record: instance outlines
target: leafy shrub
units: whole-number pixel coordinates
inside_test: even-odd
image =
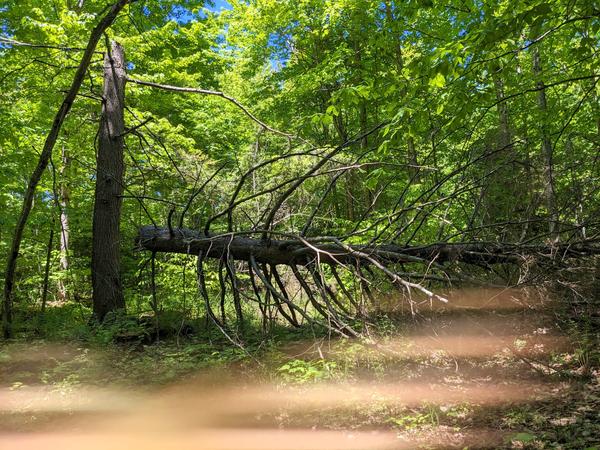
[[[302,384],[331,379],[336,375],[337,363],[333,361],[329,361],[322,359],[311,361],[307,361],[300,359],[294,359],[280,366],[277,371],[286,383]]]

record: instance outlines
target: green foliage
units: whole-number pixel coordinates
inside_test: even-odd
[[[524,443],[528,443],[532,442],[536,440],[536,436],[532,434],[524,432],[520,432],[506,438],[508,442],[510,442],[514,441]]]
[[[121,219],[122,271],[128,310],[132,317],[153,314],[172,335],[183,323],[195,327],[207,317],[204,303],[198,299],[194,255],[157,255],[155,306],[147,258],[131,245],[140,224],[163,225],[172,208],[176,224],[189,197],[206,182],[181,220],[184,226],[201,229],[209,217],[227,208],[241,176],[248,169],[289,152],[306,152],[309,142],[318,150],[261,167],[240,187],[238,198],[253,197],[233,211],[231,230],[224,214],[211,225],[213,232],[258,229],[281,190],[316,162],[315,153],[337,146],[382,124],[382,128],[335,155],[340,166],[364,163],[332,181],[338,172],[332,163],[318,176],[308,179],[278,209],[274,231],[299,233],[316,206],[320,206],[306,236],[346,236],[347,243],[379,242],[416,245],[434,242],[503,241],[544,243],[550,206],[544,200],[547,171],[541,149],[543,137],[550,137],[557,209],[564,239],[584,238],[597,233],[599,88],[598,31],[597,5],[588,1],[452,2],[374,0],[230,1],[231,8],[218,13],[202,0],[132,2],[107,36],[124,44],[130,77],[162,83],[226,92],[267,124],[303,139],[289,139],[262,130],[234,105],[220,97],[168,92],[128,83],[126,91],[126,190]],[[60,136],[53,162],[38,190],[20,256],[15,291],[23,333],[36,331],[52,339],[76,336],[104,343],[127,335],[152,340],[148,328],[127,317],[86,332],[90,303],[91,210],[95,179],[95,144],[99,121],[102,59],[98,53]],[[86,0],[81,9],[74,0],[4,2],[0,7],[0,91],[0,260],[6,260],[24,189],[44,139],[91,30],[106,6],[106,1]],[[41,307],[46,249],[51,229],[55,237],[51,249],[48,305],[66,305],[73,310],[49,308],[43,322],[30,320]],[[220,309],[218,267],[208,262],[206,282],[213,308]],[[60,250],[60,208],[69,220],[70,249]],[[258,306],[244,295],[242,309],[256,331]],[[380,334],[392,333],[394,324],[382,317],[376,320]],[[392,286],[376,274],[372,281],[384,295]],[[226,294],[223,315],[233,319],[232,295]],[[250,292],[246,267],[237,273],[246,293]],[[357,292],[358,281],[341,272],[342,280]],[[595,355],[582,348],[582,366]],[[541,71],[534,69],[534,51],[540,57]],[[542,84],[547,106],[539,107]],[[67,319],[58,314],[71,314],[73,323],[64,328]],[[70,263],[65,271],[60,259],[65,255]],[[337,291],[335,298],[343,304],[345,295]],[[497,279],[503,274],[487,273],[482,276]],[[211,175],[222,165],[224,169],[209,182]],[[19,46],[14,41],[42,46]]]
[[[312,361],[308,361],[300,359],[294,359],[280,366],[277,371],[285,383],[302,384],[313,382],[329,380],[335,377],[337,370],[337,365],[335,361],[328,361],[324,359],[320,359]]]
[[[418,412],[397,417],[392,417],[388,419],[389,422],[403,429],[407,429],[408,430],[418,428],[426,425],[429,426],[438,426],[440,423],[440,417],[441,411],[438,405],[426,404],[423,412]]]
[[[106,345],[115,342],[116,340],[137,341],[141,341],[148,337],[150,333],[147,327],[140,324],[136,317],[119,314],[109,313],[109,315],[103,323],[94,327],[91,333],[91,342],[98,345]]]

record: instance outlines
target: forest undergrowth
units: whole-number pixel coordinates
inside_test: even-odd
[[[112,448],[165,448],[165,432],[170,445],[194,443],[202,448],[316,448],[597,448],[600,434],[600,380],[597,325],[591,313],[586,324],[573,320],[566,308],[544,302],[533,305],[515,301],[514,293],[481,309],[469,305],[470,292],[461,306],[436,310],[424,308],[415,316],[397,311],[379,312],[372,325],[377,332],[362,340],[337,338],[307,327],[295,331],[283,326],[274,328],[265,336],[259,322],[247,324],[243,346],[234,346],[203,318],[188,320],[175,312],[164,313],[158,340],[153,327],[139,318],[123,318],[91,330],[86,322],[89,312],[80,304],[48,308],[44,324],[28,319],[26,311],[21,311],[21,336],[0,348],[0,448],[36,448],[39,439],[63,448],[77,448],[85,434],[86,449],[111,441]],[[154,423],[162,432],[151,438]]]

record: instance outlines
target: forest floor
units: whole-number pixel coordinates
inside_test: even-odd
[[[66,342],[28,337],[0,345],[0,448],[21,449],[228,449],[392,449],[419,448],[600,448],[600,383],[595,336],[574,332],[571,323],[538,308],[482,309],[424,312],[417,317],[384,317],[375,325],[379,333],[378,345],[312,334],[309,330],[276,330],[269,340],[249,338],[244,350],[213,334],[164,339],[158,343],[110,343],[108,337],[97,333],[93,339]]]

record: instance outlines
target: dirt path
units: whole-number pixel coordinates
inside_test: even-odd
[[[600,378],[578,353],[577,344],[560,332],[550,316],[532,309],[472,311],[468,309],[446,313],[437,312],[400,323],[400,333],[391,333],[378,342],[378,349],[354,342],[324,339],[289,343],[268,351],[261,350],[259,364],[251,357],[200,366],[189,365],[184,376],[174,375],[170,384],[149,385],[141,379],[136,383],[136,370],[146,375],[154,369],[156,377],[164,376],[163,369],[188,361],[195,347],[150,348],[125,357],[113,348],[109,353],[71,345],[59,346],[41,342],[12,344],[0,350],[0,448],[21,449],[168,449],[335,449],[474,448],[590,448],[600,441]],[[223,356],[213,350],[209,355],[198,355],[198,362]]]

